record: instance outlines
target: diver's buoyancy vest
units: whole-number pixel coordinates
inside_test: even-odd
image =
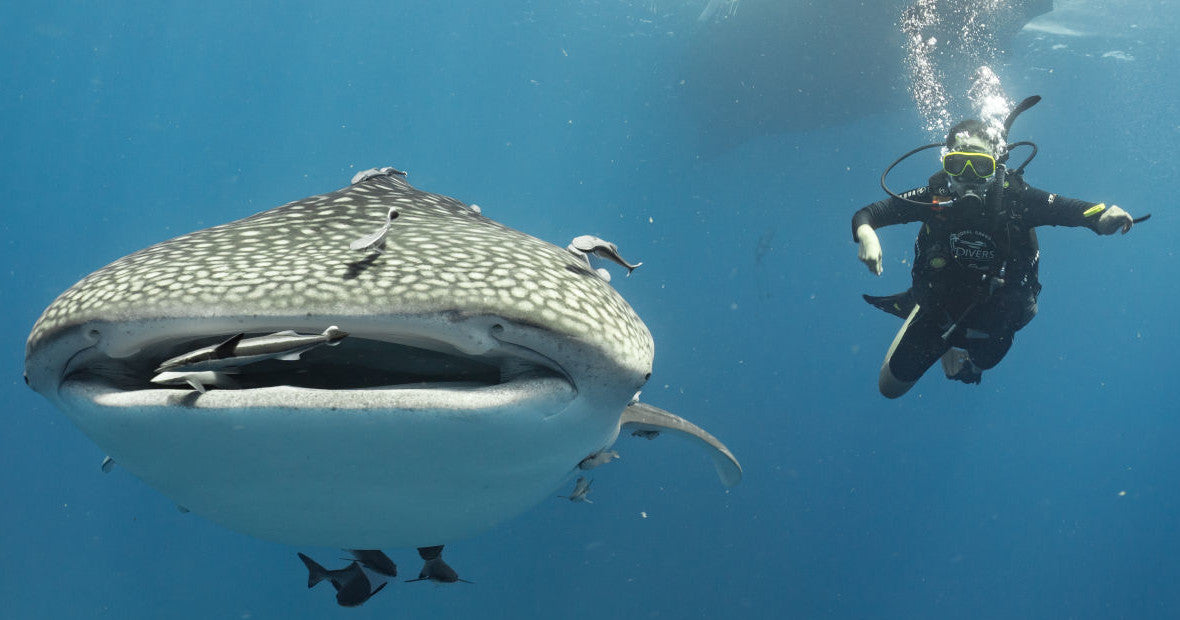
[[[915,242],[915,259],[913,267],[914,286],[918,290],[930,290],[936,287],[973,287],[989,277],[1003,277],[1006,283],[1030,290],[1034,296],[1039,289],[1037,278],[1039,251],[1035,230],[1023,224],[1024,207],[1021,197],[1026,186],[1021,175],[1009,173],[1005,180],[1004,194],[999,211],[986,208],[971,213],[954,206],[945,208],[933,207],[934,213],[925,222]],[[930,178],[928,189],[934,202],[946,201],[951,197],[948,174],[941,170]]]

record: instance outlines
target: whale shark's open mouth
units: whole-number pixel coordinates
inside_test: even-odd
[[[88,332],[97,344],[76,350],[61,371],[60,390],[71,392],[74,398],[93,399],[101,395],[108,405],[127,406],[174,400],[179,397],[199,397],[205,407],[256,407],[284,401],[291,407],[364,407],[478,409],[541,398],[551,403],[571,400],[578,392],[570,375],[555,361],[531,349],[496,338],[506,331],[498,321],[457,335],[421,329],[395,331],[387,323],[381,331],[362,321],[352,325],[342,322],[348,335],[330,345],[316,346],[288,359],[275,358],[238,364],[232,357],[213,372],[179,372],[166,383],[157,371],[162,361],[191,352],[214,347],[233,335],[224,333],[225,325],[198,327],[192,323],[143,329],[100,327]],[[274,333],[274,323],[268,321],[240,332],[242,341]],[[303,320],[299,331],[318,331]],[[308,396],[291,401],[292,389]],[[364,392],[366,396],[345,396],[343,392]]]
[[[493,359],[436,351],[401,343],[353,337],[348,337],[336,345],[319,347],[304,353],[296,360],[271,359],[227,369],[220,389],[251,389],[283,385],[321,389],[356,389],[434,384],[458,384],[474,386],[498,385],[509,372],[501,366],[505,359]],[[209,338],[185,339],[158,343],[130,357],[85,369],[121,389],[130,390],[161,387],[150,382],[157,364],[164,359],[223,341],[226,335]],[[246,332],[246,337],[264,335]]]

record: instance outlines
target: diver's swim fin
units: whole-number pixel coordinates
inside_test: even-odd
[[[894,376],[890,364],[896,350],[913,321],[921,309],[919,305],[915,304],[906,319],[901,328],[897,333],[887,353],[879,373],[878,386],[881,393],[886,397],[892,399],[898,398],[906,393],[916,382],[918,378],[908,381],[904,381]]]
[[[965,350],[952,347],[942,356],[941,360],[944,372],[948,379],[959,381],[968,384],[979,384],[981,380],[982,370],[977,367],[970,358],[969,353]]]
[[[862,295],[865,301],[879,309],[903,319],[908,318],[916,302],[912,289],[907,289],[906,291],[892,295],[886,296],[878,296]]]

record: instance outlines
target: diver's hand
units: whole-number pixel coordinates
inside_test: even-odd
[[[1125,234],[1133,227],[1133,219],[1130,214],[1116,205],[1112,205],[1103,212],[1100,216],[1096,226],[1097,232],[1102,235],[1110,235],[1121,229],[1122,233]]]
[[[875,232],[871,226],[867,224],[863,224],[856,229],[856,235],[859,242],[858,258],[867,266],[870,271],[879,276],[883,272],[882,259],[882,251],[879,240]]]

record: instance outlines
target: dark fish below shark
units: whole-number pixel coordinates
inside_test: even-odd
[[[674,432],[705,446],[726,486],[739,482],[742,468],[720,441],[690,423],[634,399],[651,374],[654,346],[647,327],[614,289],[571,252],[496,223],[455,199],[414,189],[398,172],[382,168],[337,191],[300,200],[240,220],[181,236],[122,258],[84,278],[51,304],[33,328],[26,348],[26,379],[126,470],[193,512],[237,531],[293,545],[367,549],[439,545],[481,532],[535,505],[572,477],[580,462],[611,447],[622,429]],[[152,385],[153,374],[163,361],[219,344],[238,333],[244,341],[289,330],[319,333],[328,324],[349,334],[334,347],[315,347],[293,361],[266,359],[241,366],[229,385],[202,393]],[[371,248],[351,249],[358,238]]]
[[[419,573],[418,578],[407,580],[407,582],[432,581],[439,583],[454,583],[458,582],[473,583],[459,577],[456,571],[445,562],[441,557],[443,546],[422,547],[418,549],[419,556],[424,560],[424,564]]]
[[[355,550],[350,552],[356,558],[343,569],[328,570],[305,554],[297,553],[309,572],[308,583],[309,590],[325,579],[332,584],[337,593],[336,599],[339,605],[347,607],[357,607],[387,586],[388,581],[397,575],[397,567],[383,552],[376,550]]]

